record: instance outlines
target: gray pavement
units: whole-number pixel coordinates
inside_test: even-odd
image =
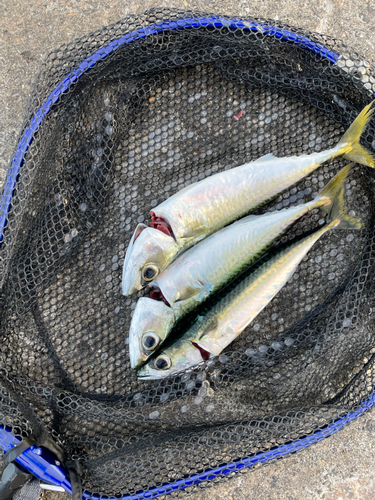
[[[316,0],[312,2],[301,0],[202,0],[191,2],[187,0],[163,2],[139,0],[122,1],[118,0],[2,0],[0,4],[0,185],[3,180],[18,136],[31,90],[31,85],[35,78],[43,60],[51,50],[97,28],[116,21],[131,13],[139,13],[151,7],[160,6],[187,8],[245,17],[252,16],[284,20],[290,24],[340,38],[375,65],[375,5],[369,0]],[[196,490],[190,494],[191,499],[282,500],[347,500],[351,499],[370,500],[375,499],[375,412],[370,412],[336,435],[298,454],[238,476],[231,480],[204,490]],[[63,495],[46,494],[48,498],[62,499]]]

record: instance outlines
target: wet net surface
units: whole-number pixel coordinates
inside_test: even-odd
[[[334,146],[375,90],[375,81],[368,63],[336,40],[279,25],[290,33],[298,33],[338,55],[332,61],[314,51],[279,38],[260,28],[233,27],[163,30],[115,50],[74,83],[44,119],[25,156],[13,196],[0,254],[1,278],[1,419],[18,436],[49,432],[62,447],[66,456],[79,461],[84,489],[102,495],[125,495],[147,490],[305,437],[359,408],[375,389],[374,288],[375,243],[374,236],[373,175],[369,168],[355,166],[347,181],[345,194],[348,212],[366,223],[361,231],[332,231],[323,237],[302,261],[292,279],[234,343],[208,365],[161,381],[140,381],[130,367],[127,339],[132,312],[143,291],[129,298],[121,295],[122,267],[127,245],[138,222],[150,223],[149,210],[190,183],[271,153],[279,157],[319,151]],[[154,23],[205,15],[163,9],[128,18],[53,53],[42,68],[25,124],[35,114],[52,90],[87,57],[120,36]],[[263,213],[307,202],[348,162],[339,158],[323,165],[315,173],[256,212]],[[280,243],[293,240],[324,224],[324,214],[316,210],[296,223]],[[371,122],[360,142],[372,151],[375,125]]]

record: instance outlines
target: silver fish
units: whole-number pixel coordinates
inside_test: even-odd
[[[196,322],[183,336],[153,359],[138,371],[138,377],[145,379],[159,379],[178,373],[221,353],[252,321],[271,301],[291,277],[301,261],[318,239],[331,229],[357,229],[361,227],[361,223],[356,219],[346,216],[344,212],[336,208],[332,210],[333,220],[329,224],[280,253],[264,264],[218,303],[208,314]]]
[[[151,289],[150,297],[164,300],[163,315],[169,320],[161,322],[156,317],[152,320],[150,299],[139,301],[136,306],[129,333],[131,367],[138,368],[167,337],[177,321],[198,306],[212,294],[220,289],[254,262],[278,238],[297,220],[310,211],[319,207],[329,214],[336,199],[342,195],[346,178],[353,164],[349,164],[336,175],[312,202],[259,216],[248,216],[230,225],[207,238],[182,254],[150,285]],[[149,325],[153,325],[152,331]]]
[[[223,171],[183,189],[153,209],[151,213],[152,222],[146,238],[134,238],[128,247],[123,270],[122,290],[124,295],[129,295],[142,288],[150,281],[158,276],[179,253],[230,223],[237,220],[310,174],[323,163],[340,155],[368,166],[374,167],[375,159],[358,141],[372,114],[372,103],[364,108],[335,147],[318,153],[293,157],[277,158],[269,154],[257,160],[227,171]],[[157,231],[164,233],[170,243],[164,249],[152,244],[157,235]],[[146,230],[143,224],[136,228],[137,235]],[[145,239],[151,245],[145,246]]]

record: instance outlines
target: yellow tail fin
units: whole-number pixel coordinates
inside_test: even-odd
[[[338,148],[343,151],[344,157],[349,160],[374,168],[375,168],[375,158],[372,154],[359,144],[359,140],[375,109],[372,109],[373,101],[363,109],[345,133],[338,144]]]
[[[319,208],[327,213],[329,225],[332,228],[336,227],[340,229],[360,229],[363,227],[363,223],[358,219],[347,215],[344,203],[345,182],[348,174],[353,166],[352,162],[339,171],[323,189],[318,196],[321,197],[326,197],[331,199],[331,204]]]
[[[342,200],[339,202],[342,206],[344,203],[343,198],[344,194],[345,182],[350,171],[355,163],[349,163],[336,174],[327,184],[321,191],[318,195],[317,198],[327,199],[326,205],[320,206],[320,209],[327,213],[330,220],[332,220],[330,216],[334,203],[338,204],[338,199]]]

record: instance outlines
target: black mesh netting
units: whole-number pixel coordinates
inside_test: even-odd
[[[263,28],[200,26],[204,14],[161,9],[126,19],[51,53],[39,78],[24,127],[58,84],[89,56],[125,34],[159,22],[193,17],[197,25],[178,29],[165,27],[113,50],[79,78],[71,78],[69,89],[43,119],[25,156],[11,201],[0,256],[1,284],[1,420],[19,436],[48,433],[61,445],[67,457],[79,461],[84,489],[103,495],[131,494],[265,451],[307,436],[359,408],[375,389],[374,287],[375,263],[373,176],[369,168],[356,166],[346,184],[347,211],[366,222],[363,231],[334,231],[324,236],[305,257],[291,280],[239,338],[208,365],[163,381],[140,381],[130,368],[127,341],[130,318],[140,293],[128,298],[121,295],[122,264],[128,243],[137,222],[149,222],[149,210],[184,186],[217,172],[243,164],[270,152],[279,157],[319,151],[334,145],[375,91],[375,81],[370,65],[336,39],[292,29],[275,21],[262,22],[286,29],[284,39]],[[335,159],[257,212],[262,213],[310,200],[347,161]],[[291,240],[323,224],[322,214],[314,211],[296,224],[283,240]],[[330,50],[330,58],[316,45],[285,40],[295,32]],[[375,123],[370,124],[361,142],[371,150]]]

